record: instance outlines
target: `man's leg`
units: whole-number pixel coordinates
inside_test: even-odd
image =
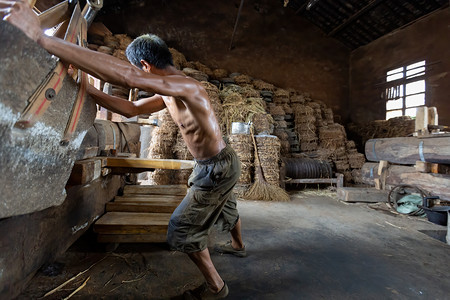
[[[240,217],[236,223],[236,224],[230,232],[231,233],[232,241],[231,246],[235,249],[240,249],[244,248],[244,245],[241,234],[241,221]]]
[[[218,273],[210,257],[208,249],[207,248],[203,250],[198,252],[188,253],[188,255],[193,262],[194,262],[201,272],[205,278],[209,286],[214,293],[219,293],[224,286],[224,282]]]

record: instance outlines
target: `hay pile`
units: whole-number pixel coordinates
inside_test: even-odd
[[[280,144],[279,140],[276,136],[270,135],[255,135],[256,145],[257,143],[257,149],[261,166],[263,172],[264,178],[268,183],[272,185],[279,186],[279,175],[280,169],[279,165],[280,159]]]
[[[368,139],[380,138],[403,137],[410,136],[415,130],[415,121],[408,116],[401,116],[403,117],[398,117],[387,120],[377,120],[365,123],[359,124],[352,123],[348,125],[349,134],[356,140],[362,149]]]
[[[236,151],[236,153],[240,160],[241,164],[241,174],[239,178],[238,183],[242,185],[247,185],[251,184],[253,175],[253,148],[252,139],[250,134],[230,134],[229,137],[229,143],[232,148]]]

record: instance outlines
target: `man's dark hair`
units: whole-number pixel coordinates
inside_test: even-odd
[[[130,43],[126,50],[126,55],[129,61],[134,65],[141,68],[143,67],[140,61],[144,60],[153,65],[159,69],[164,69],[169,65],[173,66],[173,60],[172,55],[168,47],[164,41],[156,35],[152,34],[144,34],[135,39],[132,43]]]

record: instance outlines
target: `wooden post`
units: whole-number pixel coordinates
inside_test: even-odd
[[[376,189],[380,190],[384,190],[385,188],[386,183],[387,171],[389,165],[388,161],[387,161],[381,160],[378,167],[378,172],[379,178],[376,178],[375,181],[375,185]]]

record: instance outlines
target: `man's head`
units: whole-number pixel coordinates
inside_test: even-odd
[[[138,37],[127,47],[126,51],[126,55],[129,61],[138,68],[143,69],[146,63],[151,65],[157,68],[162,70],[169,66],[173,66],[173,59],[171,54],[166,44],[162,39],[157,36],[153,34],[146,34]]]

